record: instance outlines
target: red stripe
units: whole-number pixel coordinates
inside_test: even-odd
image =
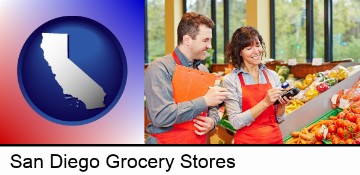
[[[172,53],[172,55],[175,61],[178,65],[181,65],[181,63],[177,55],[176,54],[174,50]]]

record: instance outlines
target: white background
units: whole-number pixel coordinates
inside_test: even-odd
[[[310,147],[278,146],[258,146],[260,147],[253,146],[249,147],[241,146],[139,146],[113,146],[91,147],[37,147],[33,146],[29,147],[8,147],[2,146],[0,149],[0,174],[14,174],[25,175],[23,174],[70,175],[82,174],[91,175],[148,174],[154,174],[158,175],[165,174],[202,174],[211,174],[224,175],[239,174],[262,175],[266,174],[289,175],[313,175],[346,174],[357,174],[359,163],[358,158],[360,154],[360,147],[347,147],[343,146],[335,147],[331,146],[323,147],[316,146]],[[169,172],[165,172],[169,165],[163,163],[161,168],[139,168],[109,168],[106,163],[106,159],[110,154],[115,154],[122,158],[147,158],[167,158],[169,159],[174,158],[174,162]],[[231,158],[235,158],[235,168],[185,168],[181,167],[181,163],[185,163],[180,159],[183,154],[195,155],[199,158],[222,158],[226,159]],[[95,169],[89,167],[86,172],[79,171],[80,167],[74,168],[50,168],[50,155],[53,154],[66,155],[66,159],[73,158],[97,158],[101,165]],[[43,158],[44,168],[12,168],[10,164],[14,163],[11,159],[12,154],[19,154],[23,158]]]

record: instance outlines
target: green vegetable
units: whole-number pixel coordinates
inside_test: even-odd
[[[285,82],[285,77],[281,75],[279,75],[281,84],[282,83]]]
[[[286,66],[282,66],[278,69],[277,74],[281,76],[282,76],[286,79],[288,76],[290,72],[290,69]]]
[[[324,81],[324,82],[328,84],[330,86],[332,86],[336,84],[337,82],[338,81],[334,78],[330,78]]]
[[[324,77],[324,76],[323,72],[318,72],[317,74],[316,72],[316,77]]]
[[[277,65],[275,69],[275,72],[279,72],[278,71],[281,66]]]
[[[321,76],[320,82],[324,82],[329,79],[327,76],[323,76],[322,78]]]

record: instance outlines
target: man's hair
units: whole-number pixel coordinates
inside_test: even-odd
[[[266,49],[265,44],[262,37],[257,30],[253,27],[249,26],[245,26],[245,27],[238,28],[233,34],[230,43],[227,44],[226,50],[225,54],[227,59],[231,60],[232,64],[235,68],[240,68],[240,67],[244,60],[240,54],[241,51],[245,48],[252,45],[256,39],[257,38],[258,38],[260,43],[257,43],[262,46],[263,50],[262,54],[266,54],[265,47]]]
[[[210,28],[213,28],[215,25],[213,21],[209,18],[203,15],[193,12],[188,12],[183,15],[181,20],[179,24],[177,29],[178,41],[178,45],[182,43],[183,41],[183,37],[184,35],[188,35],[193,39],[195,39],[199,32],[199,27],[200,25],[204,25]]]

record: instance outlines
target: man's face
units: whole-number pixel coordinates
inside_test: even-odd
[[[199,32],[197,36],[196,36],[194,40],[190,38],[190,47],[189,47],[191,51],[192,59],[197,60],[205,60],[206,56],[206,51],[211,48],[212,30],[212,29],[207,27],[204,25],[200,25],[199,28]]]

